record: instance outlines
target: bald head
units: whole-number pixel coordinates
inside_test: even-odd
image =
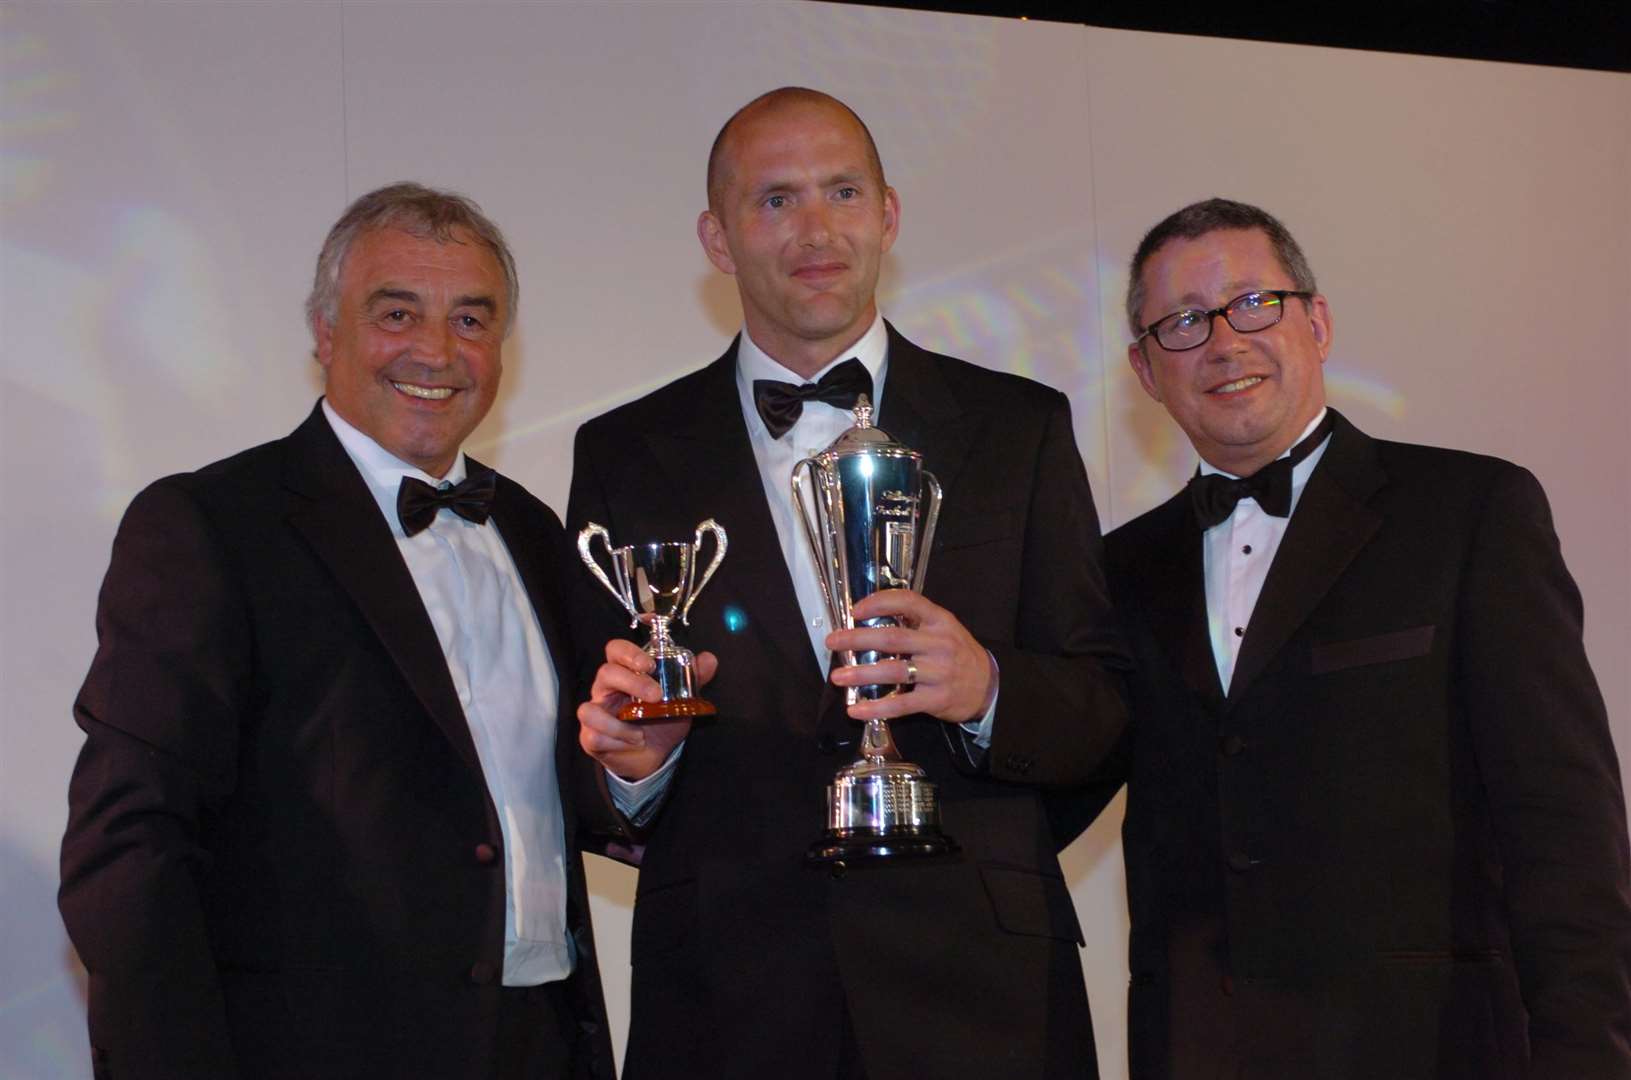
[[[721,214],[724,194],[731,180],[733,164],[732,153],[736,133],[749,123],[772,118],[779,113],[803,108],[830,109],[841,113],[852,121],[863,137],[869,167],[880,190],[886,186],[881,159],[870,131],[856,113],[841,101],[823,92],[801,87],[781,87],[759,96],[742,107],[724,124],[712,144],[707,167],[707,190],[709,210]]]

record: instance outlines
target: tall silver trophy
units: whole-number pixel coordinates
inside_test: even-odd
[[[656,662],[651,676],[663,689],[663,698],[656,702],[631,700],[618,711],[619,719],[630,721],[714,715],[716,708],[696,693],[693,653],[673,640],[671,625],[675,619],[687,626],[689,610],[726,555],[727,532],[710,518],[697,526],[693,541],[656,542],[614,547],[607,529],[592,521],[578,534],[577,548],[585,565],[631,616],[631,629],[645,623],[651,635],[644,649]],[[704,535],[711,535],[716,543],[713,557],[699,577],[698,572]],[[592,552],[592,541],[598,538],[606,548],[612,573],[609,577]]]
[[[815,561],[831,626],[854,629],[853,605],[875,591],[892,588],[921,590],[941,501],[940,484],[922,465],[922,456],[873,426],[871,402],[862,394],[854,408],[855,424],[822,453],[798,462],[792,473],[793,498]],[[827,790],[827,829],[806,855],[812,862],[942,855],[957,851],[957,845],[941,832],[937,792],[921,767],[901,759],[886,720],[865,721],[858,760],[840,770]],[[877,685],[845,688],[847,705],[906,692],[907,687]],[[848,666],[898,658],[877,652],[847,652],[841,657]],[[860,625],[870,627],[897,625],[893,617],[864,620]]]

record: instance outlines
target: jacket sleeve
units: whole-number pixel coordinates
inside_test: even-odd
[[[985,642],[1000,667],[1000,687],[990,746],[983,763],[993,778],[1050,786],[1077,784],[1094,778],[1125,728],[1128,710],[1124,675],[1130,664],[1115,621],[1105,577],[1103,544],[1088,480],[1074,438],[1068,400],[1058,394],[1046,417],[1035,460],[1024,534],[1017,622],[1012,643]]]
[[[579,662],[576,674],[577,702],[587,701],[596,671],[605,658],[605,646],[610,639],[632,636],[626,618],[621,616],[615,601],[581,563],[569,577],[574,641]],[[579,798],[577,808],[584,831],[589,834],[585,848],[637,866],[644,831],[619,810],[611,795],[603,768],[579,748],[577,760]],[[619,532],[595,465],[603,456],[594,449],[593,425],[584,425],[576,434],[566,519],[568,541],[575,547],[578,533],[589,521],[606,527],[615,539]],[[666,796],[666,786],[651,811],[644,815],[647,827],[655,819]]]
[[[1532,474],[1513,466],[1499,474],[1486,501],[1468,559],[1460,603],[1461,649],[1455,660],[1462,709],[1468,723],[1500,850],[1513,953],[1530,1022],[1531,1069],[1534,1080],[1631,1076],[1631,871],[1621,779],[1603,702],[1583,649],[1581,597],[1564,564],[1544,493]]]
[[[234,788],[239,731],[247,711],[250,647],[248,619],[227,555],[191,495],[175,480],[160,482],[136,497],[118,531],[97,614],[98,649],[73,711],[87,738],[71,777],[59,904],[69,934],[89,974],[88,1026],[97,1076],[229,1078],[235,1074],[224,1004],[204,912],[203,892],[211,868],[210,820]]]

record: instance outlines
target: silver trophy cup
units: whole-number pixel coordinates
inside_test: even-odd
[[[585,565],[631,616],[631,629],[645,623],[651,636],[644,648],[656,663],[650,676],[663,688],[663,698],[655,703],[631,699],[617,714],[624,722],[715,714],[715,706],[696,694],[694,654],[673,640],[671,628],[674,619],[687,626],[690,608],[722,562],[728,545],[725,530],[711,518],[698,525],[693,542],[659,542],[614,547],[607,529],[590,521],[578,535],[577,547]],[[704,534],[712,534],[716,549],[706,569],[697,575]],[[610,577],[592,552],[592,540],[600,539],[609,556]]]
[[[815,561],[830,622],[835,628],[855,628],[854,604],[877,590],[895,588],[921,590],[941,501],[940,484],[922,466],[922,456],[873,426],[871,402],[862,394],[855,407],[855,424],[819,455],[799,461],[792,473],[793,498]],[[957,851],[957,845],[941,832],[936,790],[921,767],[901,759],[886,720],[866,720],[858,760],[840,770],[827,790],[827,829],[806,855],[813,862],[940,855]],[[877,685],[846,688],[846,704],[907,692],[907,687]],[[878,652],[844,652],[841,659],[849,666],[899,658]],[[887,617],[864,620],[859,626],[896,626],[897,620]]]

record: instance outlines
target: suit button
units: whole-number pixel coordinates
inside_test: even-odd
[[[836,753],[839,748],[840,744],[839,740],[832,734],[822,734],[816,740],[816,747],[820,753],[830,755]]]
[[[836,880],[840,880],[844,878],[847,872],[847,866],[844,861],[840,860],[834,862],[831,867],[830,872],[831,877]]]
[[[494,845],[483,842],[476,845],[474,849],[474,857],[479,864],[493,864],[498,856]]]
[[[1006,766],[1011,770],[1022,775],[1027,773],[1033,762],[1032,757],[1016,753],[1010,753],[1005,760]]]
[[[1219,736],[1218,742],[1220,753],[1228,757],[1236,756],[1243,752],[1247,745],[1245,739],[1239,735],[1231,733]]]
[[[1229,869],[1238,873],[1245,873],[1251,871],[1261,864],[1261,860],[1252,858],[1242,852],[1236,852],[1228,856],[1227,863]]]
[[[495,979],[497,971],[496,965],[486,961],[476,961],[469,970],[469,977],[472,982],[481,985],[489,984]]]

